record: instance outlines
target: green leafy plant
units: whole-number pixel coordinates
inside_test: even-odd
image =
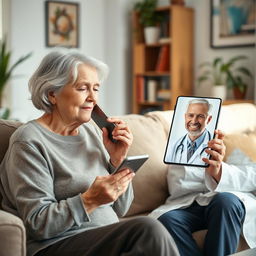
[[[249,78],[253,79],[253,76],[249,69],[244,66],[235,66],[235,63],[240,60],[242,60],[249,59],[245,56],[238,56],[231,59],[230,60],[224,67],[224,70],[227,76],[227,78],[226,80],[228,88],[230,88],[235,89],[235,88],[239,89],[239,91],[243,93],[246,91],[247,87],[248,86],[244,80],[245,77],[249,77]]]
[[[15,68],[24,61],[30,57],[32,53],[30,53],[26,55],[19,58],[15,63],[11,65],[10,61],[11,59],[11,51],[8,51],[6,47],[6,40],[2,40],[0,43],[0,106],[3,92],[6,85],[9,80],[12,76],[12,74]]]
[[[211,62],[203,62],[199,67],[202,72],[202,74],[198,77],[197,82],[198,80],[199,85],[203,82],[205,81],[209,81],[213,84],[212,85],[216,86],[225,84],[225,81],[226,75],[224,71],[224,65],[222,58],[218,57]]]
[[[0,119],[8,119],[10,114],[10,109],[8,108],[0,108]]]
[[[203,82],[208,80],[215,86],[222,85],[226,85],[230,89],[238,88],[242,92],[246,91],[247,85],[243,78],[247,77],[254,78],[248,68],[244,66],[237,66],[237,62],[242,60],[249,59],[245,56],[235,56],[226,62],[225,63],[221,57],[217,57],[211,62],[204,62],[198,67],[202,70],[202,74],[198,77],[197,82],[198,80],[199,85]]]
[[[161,22],[162,20],[162,16],[160,13],[156,12],[157,0],[144,0],[135,4],[134,9],[134,10],[138,11],[139,15],[139,21],[142,26],[146,27],[151,26],[155,26]]]

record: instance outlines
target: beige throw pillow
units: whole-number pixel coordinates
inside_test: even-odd
[[[256,132],[251,132],[253,133],[239,133],[229,134],[225,135],[224,142],[224,143],[226,146],[226,152],[224,160],[225,162],[227,159],[231,154],[234,150],[238,149],[240,150],[246,155],[254,162],[256,162]]]

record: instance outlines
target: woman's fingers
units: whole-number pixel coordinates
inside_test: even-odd
[[[113,180],[112,183],[113,187],[116,187],[118,192],[119,196],[125,192],[129,184],[135,175],[135,173],[134,172],[129,170],[130,169],[125,169],[121,171],[112,175]]]
[[[129,128],[126,123],[122,120],[118,118],[112,117],[107,119],[109,120],[108,121],[112,123],[115,123],[116,127],[114,129],[112,133],[114,139],[123,141],[129,145],[131,145],[132,139],[133,141],[133,136]]]

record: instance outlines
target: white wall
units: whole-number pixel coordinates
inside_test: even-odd
[[[210,48],[210,0],[205,0],[201,1],[195,0],[186,0],[186,5],[192,7],[195,13],[195,39],[194,66],[195,80],[199,74],[199,70],[198,68],[199,64],[205,61],[211,61],[218,56],[223,57],[224,60],[227,60],[231,57],[239,55],[245,55],[249,57],[249,60],[244,63],[248,63],[248,67],[255,76],[256,62],[255,64],[256,54],[255,47],[236,48],[214,49]],[[195,87],[194,91],[196,95],[201,96],[207,96],[209,91],[209,87],[203,86],[198,87],[195,81],[194,83]],[[247,98],[252,100],[255,96],[254,91],[255,81],[250,81],[250,86],[247,92]],[[232,97],[232,93],[230,90],[227,97]],[[255,43],[256,41],[256,35],[255,37]]]
[[[131,67],[129,52],[130,45],[129,24],[129,18],[126,11],[130,9],[125,4],[130,1],[120,0],[121,1],[113,0],[107,0],[105,16],[105,55],[107,63],[110,67],[110,73],[105,92],[106,99],[105,106],[109,114],[114,115],[119,115],[122,113],[126,113],[128,109],[129,101],[131,97],[132,80],[127,80],[130,75],[130,65]]]
[[[11,0],[10,14],[11,22],[11,30],[8,34],[11,38],[11,49],[13,49],[13,60],[15,60],[21,56],[29,52],[33,52],[33,56],[16,68],[15,74],[23,75],[13,79],[12,80],[9,89],[11,92],[8,103],[12,110],[12,117],[24,121],[38,116],[41,113],[35,109],[29,99],[30,95],[27,88],[28,79],[37,67],[42,57],[52,49],[45,46],[45,21],[44,0]],[[80,45],[79,49],[84,53],[105,61],[105,8],[103,0],[91,0],[81,1],[67,0],[80,3],[80,19],[81,23],[80,30]],[[100,97],[101,106],[105,104],[104,89],[104,85]]]
[[[80,50],[86,54],[91,55],[104,61],[110,66],[110,75],[108,79],[102,87],[100,97],[100,104],[108,115],[121,115],[127,113],[131,110],[131,93],[132,89],[131,66],[131,36],[132,34],[130,13],[136,0],[66,0],[80,3]],[[17,68],[15,74],[21,74],[24,76],[13,79],[6,93],[6,104],[10,106],[12,110],[12,116],[24,121],[34,118],[39,115],[30,102],[27,84],[29,78],[39,63],[41,59],[51,48],[45,48],[45,23],[44,0],[3,0],[11,3],[10,8],[10,29],[8,34],[11,40],[11,48],[13,51],[13,61],[22,55],[32,51],[33,56]],[[199,63],[220,55],[226,58],[239,54],[244,54],[250,56],[250,68],[255,74],[255,48],[211,49],[209,45],[210,33],[210,0],[186,0],[186,4],[195,9],[195,78],[198,74],[198,68]],[[207,88],[195,88],[196,95],[207,95]],[[255,93],[252,93],[254,89],[253,85],[248,92],[248,98],[252,98]],[[167,0],[160,0],[161,3],[166,3]],[[195,81],[190,81],[194,85]]]

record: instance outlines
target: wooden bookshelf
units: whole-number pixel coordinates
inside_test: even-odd
[[[161,34],[159,42],[154,44],[145,44],[143,33],[143,28],[139,23],[139,13],[133,12],[133,61],[133,94],[132,109],[133,113],[143,113],[154,110],[164,110],[173,109],[178,95],[193,95],[193,75],[194,23],[194,10],[185,6],[171,5],[164,7],[160,7],[155,10],[162,14],[164,18],[162,24],[160,24]],[[149,101],[147,96],[148,90],[147,86],[150,79],[157,82],[156,96],[154,101]],[[145,88],[143,91],[141,87]]]

